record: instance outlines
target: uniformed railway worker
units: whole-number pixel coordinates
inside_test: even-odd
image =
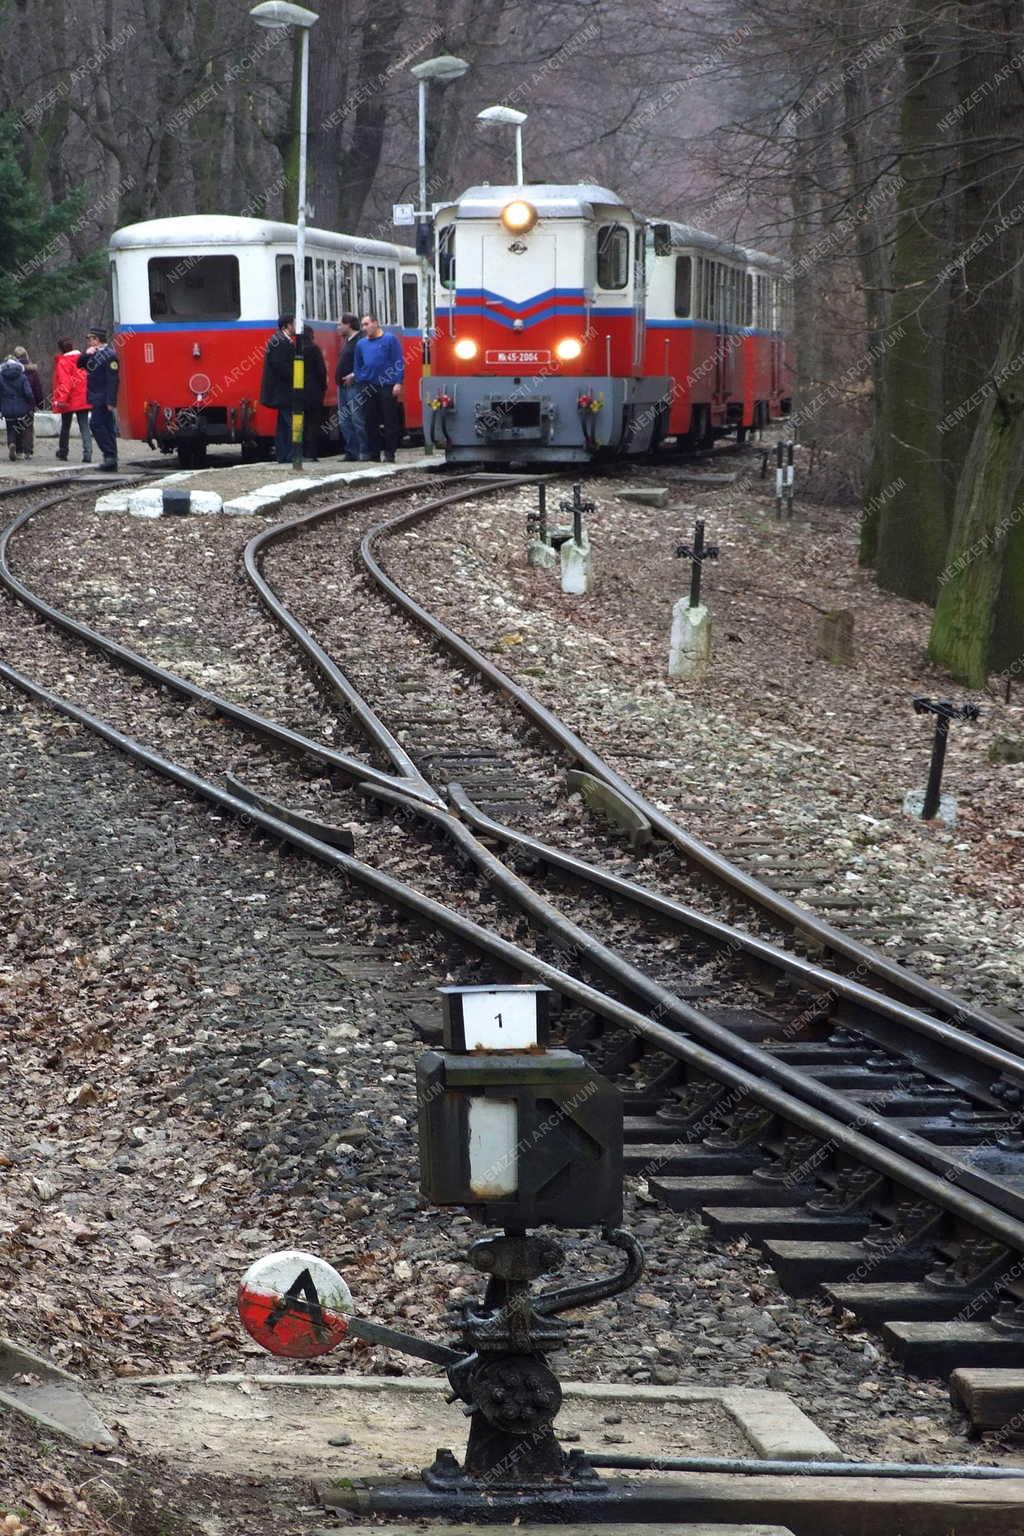
[[[87,378],[86,391],[90,412],[90,426],[92,435],[102,454],[102,462],[96,468],[113,472],[118,469],[116,423],[113,410],[117,402],[119,379],[119,362],[114,348],[108,343],[106,330],[95,328],[88,333],[86,350],[79,356],[77,366],[86,370]]]

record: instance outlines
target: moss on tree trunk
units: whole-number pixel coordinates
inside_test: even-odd
[[[879,585],[907,597],[933,602],[949,539],[951,490],[945,470],[938,428],[944,409],[943,364],[947,330],[949,211],[947,195],[952,160],[940,126],[952,100],[948,22],[929,0],[912,0],[903,47],[906,85],[901,114],[900,192],[894,247],[891,335],[883,366],[884,392],[875,427],[872,462],[868,476],[869,505],[879,509],[866,517],[861,546],[861,561],[875,560]]]
[[[1018,627],[1016,643],[1012,638],[1014,607],[1020,621],[1024,588],[1024,540],[1021,536],[1021,492],[1024,481],[1024,377],[1007,373],[1024,345],[1024,283],[1018,266],[1012,299],[994,373],[995,386],[982,407],[959,484],[948,559],[944,571],[928,649],[932,658],[946,665],[958,680],[980,688],[995,665],[1010,665],[1014,657],[1005,654],[997,662],[994,641],[999,617],[999,651],[1022,650],[1022,628]]]

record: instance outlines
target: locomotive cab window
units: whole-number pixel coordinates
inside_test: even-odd
[[[437,240],[438,282],[447,289],[454,289],[456,285],[455,224],[449,224],[439,231]]]
[[[628,285],[630,244],[628,231],[622,224],[602,225],[597,231],[597,283],[599,288],[606,290],[622,290]]]
[[[240,284],[238,259],[234,256],[219,255],[194,257],[175,256],[149,259],[148,274],[151,319],[170,319],[234,320],[240,316]]]
[[[693,259],[689,256],[677,256],[675,266],[675,315],[680,318],[691,318],[692,284],[692,271]]]

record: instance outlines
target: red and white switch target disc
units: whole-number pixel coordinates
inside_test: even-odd
[[[301,1250],[286,1250],[264,1257],[252,1265],[241,1281],[238,1293],[238,1311],[244,1327],[257,1343],[273,1354],[293,1358],[311,1358],[328,1353],[346,1337],[353,1308],[352,1295],[343,1277],[327,1262]]]

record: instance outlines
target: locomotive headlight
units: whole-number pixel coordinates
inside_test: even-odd
[[[479,349],[477,343],[469,337],[463,337],[456,341],[454,348],[455,354],[460,360],[468,361],[473,359],[477,354]]]
[[[530,203],[523,199],[516,199],[505,206],[500,215],[501,221],[508,232],[515,234],[523,234],[531,231],[537,221],[538,216],[536,208]]]
[[[562,338],[556,345],[555,352],[559,360],[568,362],[579,358],[583,350],[583,343],[575,337]]]

